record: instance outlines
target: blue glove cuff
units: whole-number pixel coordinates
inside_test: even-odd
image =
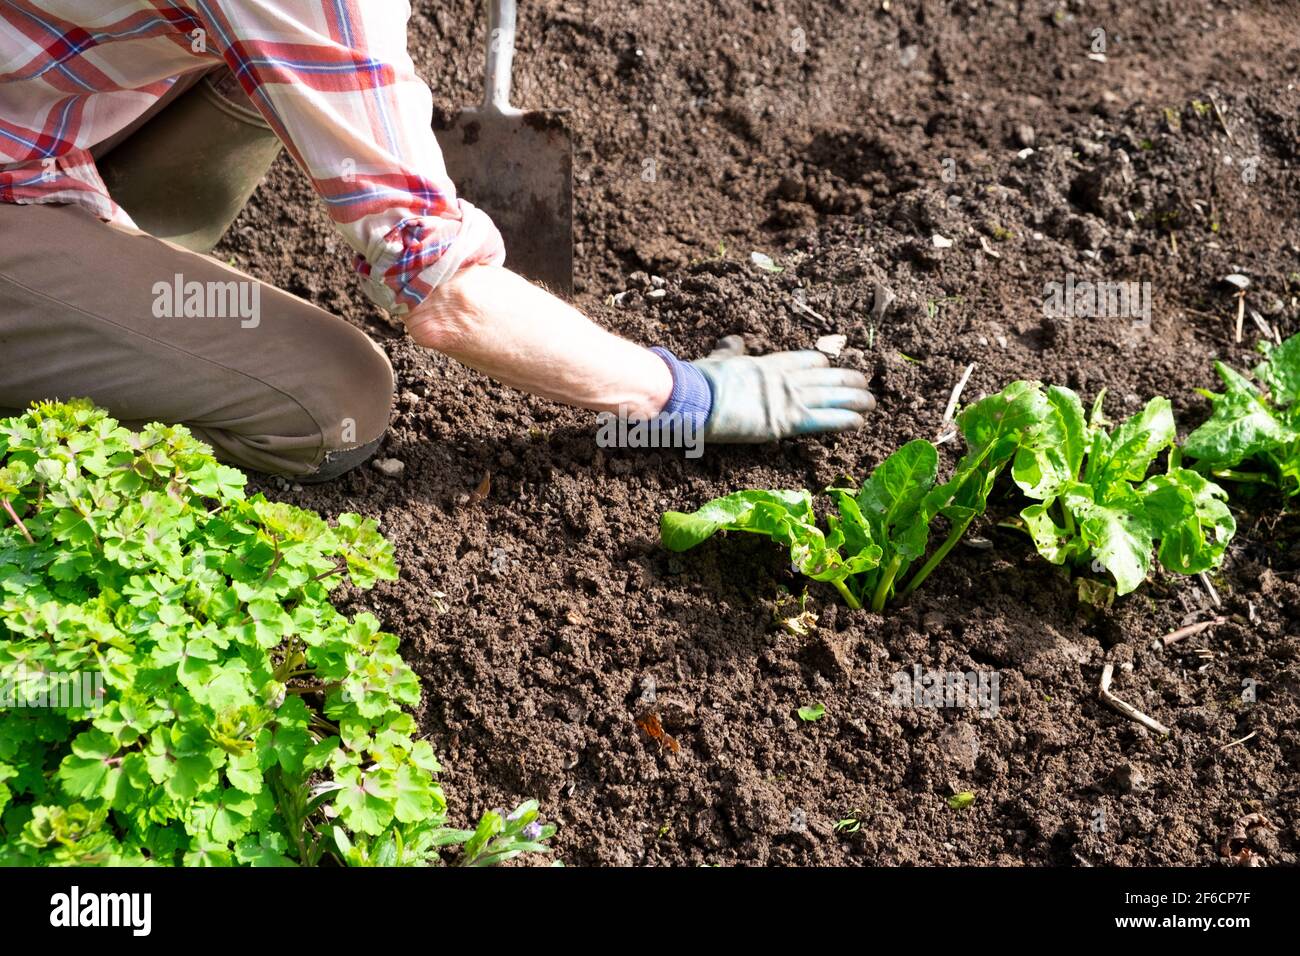
[[[673,390],[660,415],[679,414],[683,416],[696,416],[696,425],[704,425],[712,411],[713,397],[708,380],[698,368],[691,364],[680,360],[664,347],[654,347],[649,350],[660,357],[668,366],[673,378]]]

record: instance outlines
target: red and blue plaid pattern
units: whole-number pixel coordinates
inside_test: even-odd
[[[404,315],[458,268],[473,263],[501,263],[505,257],[499,234],[484,212],[457,198],[431,130],[432,99],[427,85],[416,75],[406,47],[407,0],[4,0],[0,4],[0,201],[77,203],[107,221],[131,226],[130,218],[110,198],[88,150],[133,123],[162,97],[180,75],[225,63],[310,179],[341,234],[356,252],[363,289],[377,306]]]

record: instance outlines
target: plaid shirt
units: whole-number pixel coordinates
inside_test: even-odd
[[[109,222],[131,225],[130,217],[112,201],[88,151],[143,115],[184,73],[225,63],[309,178],[341,234],[356,252],[356,267],[368,297],[393,314],[405,314],[462,265],[504,261],[501,237],[485,213],[456,197],[431,128],[430,88],[416,75],[406,47],[407,0],[0,0],[0,201],[16,203],[76,203]]]

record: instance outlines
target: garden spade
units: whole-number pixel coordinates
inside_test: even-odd
[[[516,0],[486,0],[488,19],[484,100],[481,106],[464,109],[448,129],[436,131],[448,173],[459,195],[482,209],[492,218],[504,238],[507,267],[562,294],[573,293],[572,182],[572,143],[561,110],[519,110],[509,105],[516,19]]]

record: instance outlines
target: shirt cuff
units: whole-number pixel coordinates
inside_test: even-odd
[[[420,304],[432,291],[463,267],[482,264],[501,265],[505,258],[505,249],[499,232],[485,212],[462,199],[457,201],[461,218],[422,216],[403,218],[384,236],[379,254],[369,259],[359,255],[355,262],[363,291],[371,301],[394,316],[403,316]]]
[[[701,371],[692,364],[679,360],[667,348],[655,347],[649,350],[660,357],[668,366],[673,378],[673,388],[669,398],[660,415],[678,414],[684,417],[695,416],[697,425],[703,425],[711,413],[713,398],[708,380]]]

